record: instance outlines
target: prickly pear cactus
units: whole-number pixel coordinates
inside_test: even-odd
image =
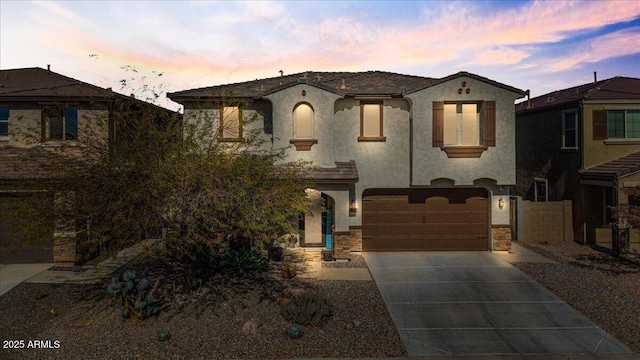
[[[116,282],[114,279],[107,289],[107,293],[111,295],[120,294],[120,300],[118,314],[123,320],[133,316],[141,320],[153,315],[157,315],[160,310],[161,299],[157,299],[154,294],[159,284],[159,280],[156,281],[153,287],[150,286],[150,282],[144,276],[137,281],[135,271],[128,270],[123,273],[121,282]]]

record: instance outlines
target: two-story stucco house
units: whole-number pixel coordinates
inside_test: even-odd
[[[628,202],[623,189],[640,185],[640,78],[615,77],[552,92],[520,103],[516,105],[517,171],[517,194],[530,201],[549,201],[572,200],[574,240],[581,243],[600,244],[609,247],[612,241],[611,225],[613,221],[610,206]],[[632,240],[638,242],[636,232]]]
[[[72,264],[75,260],[76,230],[73,219],[62,224],[51,218],[36,217],[22,220],[28,223],[49,223],[37,228],[43,231],[30,241],[23,241],[24,232],[16,224],[16,219],[6,215],[16,202],[24,201],[25,197],[38,197],[41,201],[33,202],[43,208],[33,213],[43,214],[55,211],[54,205],[69,195],[69,189],[58,188],[56,180],[68,173],[67,168],[77,163],[78,157],[87,154],[89,146],[93,149],[109,149],[109,141],[115,135],[114,114],[118,111],[157,111],[162,114],[174,113],[139,100],[41,68],[24,68],[20,69],[0,70],[0,262],[51,262]]]
[[[522,90],[473,74],[462,72],[440,79],[376,71],[363,72],[308,72],[225,85],[168,93],[169,98],[184,105],[185,122],[196,121],[203,111],[216,116],[221,129],[218,141],[241,141],[243,131],[242,116],[257,115],[260,120],[249,125],[260,127],[270,146],[277,148],[287,147],[287,159],[312,161],[308,176],[315,186],[307,192],[312,201],[310,212],[300,221],[301,245],[308,247],[333,247],[336,258],[348,257],[350,251],[448,250],[508,250],[510,246],[509,211],[509,187],[515,184],[515,125],[514,102],[525,94]]]

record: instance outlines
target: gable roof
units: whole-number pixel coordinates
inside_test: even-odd
[[[0,70],[0,96],[4,101],[19,100],[42,100],[46,98],[59,98],[64,97],[68,98],[99,99],[105,99],[111,97],[114,93],[110,89],[106,89],[90,84],[47,70],[36,67],[34,68],[28,68],[4,70]]]
[[[516,113],[520,113],[542,109],[580,101],[597,100],[613,100],[617,99],[640,100],[640,79],[637,78],[623,77],[618,76],[613,78],[585,84],[561,90],[556,91],[524,101],[516,105]]]
[[[264,96],[298,84],[308,84],[345,97],[354,96],[386,96],[399,97],[463,76],[467,76],[524,95],[524,91],[488,79],[474,74],[462,72],[440,79],[378,71],[356,72],[317,72],[309,71],[301,73],[237,83],[200,88],[169,93],[166,95],[172,100],[178,102],[201,98],[216,99],[233,98],[258,99]]]

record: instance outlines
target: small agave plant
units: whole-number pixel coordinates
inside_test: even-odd
[[[160,330],[157,334],[157,339],[160,341],[164,341],[170,338],[170,334],[169,331],[165,330],[161,331]]]
[[[291,324],[287,329],[287,333],[290,338],[295,339],[300,338],[302,335],[303,331],[301,326],[297,324]]]

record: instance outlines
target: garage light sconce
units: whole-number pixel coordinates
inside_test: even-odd
[[[354,198],[350,203],[349,210],[350,213],[356,213],[357,211],[357,206]]]
[[[498,202],[498,206],[501,211],[504,208],[505,204],[505,203],[502,197],[500,197]]]

